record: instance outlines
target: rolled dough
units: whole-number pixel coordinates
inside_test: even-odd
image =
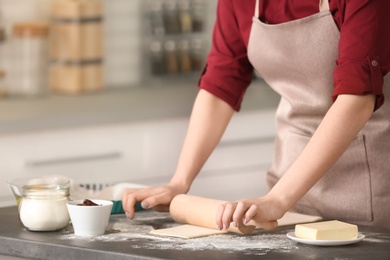
[[[223,231],[215,229],[208,228],[192,225],[186,224],[184,225],[176,226],[176,227],[154,230],[153,229],[150,233],[155,235],[176,237],[183,238],[193,238],[214,235],[228,233],[228,231]],[[318,216],[314,216],[302,214],[291,212],[287,212],[282,218],[278,220],[278,226],[284,226],[296,224],[314,222],[322,220],[322,218]],[[260,229],[262,227],[257,225],[256,229]],[[248,224],[256,224],[251,222]]]
[[[284,216],[280,219],[278,221],[278,226],[284,226],[297,224],[304,223],[314,222],[322,220],[323,218],[319,216],[316,216],[303,214],[292,212],[286,212]]]
[[[194,238],[213,235],[226,233],[229,231],[222,231],[214,229],[202,227],[186,224],[187,225],[182,225],[169,228],[154,230],[150,231],[150,234],[165,236],[184,238]]]

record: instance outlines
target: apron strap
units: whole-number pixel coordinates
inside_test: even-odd
[[[255,11],[254,16],[257,18],[259,18],[259,0],[256,0]]]
[[[319,11],[321,12],[325,11],[329,11],[330,10],[329,5],[329,0],[320,0],[319,7]]]

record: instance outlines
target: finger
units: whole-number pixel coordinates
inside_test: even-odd
[[[122,202],[124,210],[125,208],[126,203],[127,205],[128,198],[128,194],[132,192],[131,190],[127,189],[125,189],[122,193]]]
[[[278,226],[278,224],[276,220],[268,221],[264,221],[264,217],[262,220],[261,217],[262,216],[258,216],[259,212],[259,209],[256,205],[252,205],[248,210],[245,215],[244,222],[246,224],[253,219],[255,219],[256,218],[261,220],[257,221],[256,222],[256,226],[260,226],[262,228],[267,230],[271,230],[277,228]]]
[[[151,196],[153,197],[149,197],[141,201],[141,206],[143,209],[147,209],[155,207],[158,203],[156,201],[155,197]]]
[[[146,189],[139,189],[125,190],[123,194],[122,199],[123,203],[128,211],[132,211],[136,202],[141,202],[147,198],[153,195],[153,188],[148,188]],[[142,207],[146,209],[148,206],[147,204],[143,203],[144,205],[141,204]]]
[[[254,219],[254,218],[258,213],[258,207],[255,205],[251,205],[247,211],[246,211],[244,219],[244,224],[246,224],[253,219]]]
[[[168,207],[170,203],[171,199],[171,197],[168,193],[164,191],[160,191],[160,193],[158,193],[143,200],[141,203],[142,208],[146,209],[153,208],[157,207],[158,206]]]
[[[122,194],[122,205],[124,210],[126,214],[130,219],[134,218],[135,214],[136,202],[141,201],[151,193],[146,189],[142,190],[138,189],[127,189],[129,190],[125,190]]]
[[[127,196],[130,194],[132,194],[140,190],[136,189],[125,189],[122,193],[122,202],[126,203],[127,201]]]
[[[222,230],[223,226],[223,224],[222,219],[226,204],[221,204],[218,208],[216,216],[216,219],[217,229]]]
[[[136,199],[134,195],[134,194],[126,194],[122,197],[126,197],[126,199],[124,200],[122,200],[122,205],[127,217],[131,219],[133,219],[135,215],[135,209]]]
[[[227,230],[229,228],[230,224],[232,221],[232,217],[236,208],[236,204],[231,202],[230,202],[226,204],[225,209],[223,213],[222,220],[223,226],[222,226],[224,230]]]
[[[232,221],[233,219],[233,225],[237,227],[243,224],[243,217],[245,213],[246,209],[245,203],[241,201],[239,202],[238,202],[235,210],[233,214]]]

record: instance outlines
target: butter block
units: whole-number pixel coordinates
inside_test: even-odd
[[[313,223],[302,224],[295,225],[295,237],[299,238],[311,240],[347,240],[356,239],[358,235],[358,228],[356,225],[334,220],[330,221],[326,221]]]

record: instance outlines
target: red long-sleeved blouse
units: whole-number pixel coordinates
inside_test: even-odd
[[[340,39],[338,49],[339,55],[335,62],[333,100],[340,94],[352,94],[361,95],[372,93],[377,96],[375,109],[379,108],[384,102],[383,89],[383,78],[390,69],[390,0],[330,0],[330,10],[340,31]],[[244,94],[252,79],[253,73],[253,68],[247,57],[247,48],[254,10],[256,0],[219,0],[217,8],[217,15],[212,38],[213,43],[207,59],[207,63],[199,82],[198,88],[204,89],[220,98],[239,111]],[[302,18],[319,12],[319,0],[260,0],[260,19],[270,24],[276,24]]]

